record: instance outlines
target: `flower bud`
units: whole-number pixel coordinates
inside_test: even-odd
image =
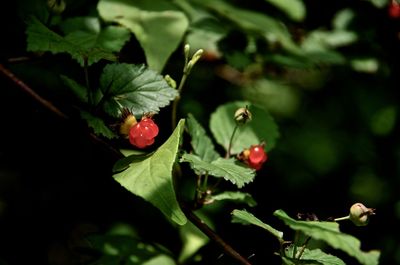
[[[356,203],[352,205],[350,209],[350,220],[357,226],[364,226],[368,224],[369,220],[369,216],[376,214],[374,212],[375,209],[371,208],[368,208],[361,203]]]
[[[234,115],[234,117],[235,121],[239,124],[244,124],[251,120],[252,119],[252,115],[250,111],[249,111],[247,107],[248,106],[237,109]]]
[[[129,134],[131,128],[136,124],[137,124],[137,121],[134,115],[128,110],[124,109],[122,115],[122,121],[119,128],[119,131],[121,135],[127,138]]]
[[[166,81],[169,86],[175,89],[176,89],[177,85],[176,86],[176,81],[169,75],[168,74],[164,76],[164,80]]]
[[[56,14],[60,14],[64,11],[66,7],[66,3],[65,0],[47,0],[47,5],[51,13]]]

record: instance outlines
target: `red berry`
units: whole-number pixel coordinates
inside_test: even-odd
[[[238,159],[244,162],[254,169],[257,170],[261,169],[262,165],[267,161],[268,157],[264,149],[264,144],[261,144],[257,145],[252,145],[249,149],[245,149],[240,155],[239,153]]]
[[[129,140],[131,144],[139,148],[144,148],[148,146],[153,144],[155,139],[154,138],[158,135],[159,129],[152,119],[148,117],[144,117],[130,129],[129,136]]]
[[[400,2],[399,4],[396,0],[392,0],[389,4],[388,9],[388,13],[391,18],[400,18]]]

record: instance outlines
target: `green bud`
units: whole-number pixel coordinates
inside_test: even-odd
[[[369,220],[369,216],[376,214],[374,212],[375,209],[365,207],[362,203],[356,203],[352,205],[350,209],[350,220],[357,226],[364,226],[368,224]]]
[[[235,121],[239,124],[244,124],[252,120],[252,115],[250,111],[249,111],[247,106],[245,107],[244,107],[237,109],[234,115],[234,117]]]
[[[47,5],[51,13],[56,14],[60,14],[64,11],[66,7],[66,3],[65,0],[47,0]]]
[[[175,89],[176,89],[177,85],[176,87],[176,82],[171,76],[167,74],[167,75],[164,76],[164,80],[167,82],[169,86]]]

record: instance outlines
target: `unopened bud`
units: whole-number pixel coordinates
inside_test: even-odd
[[[65,0],[47,0],[47,4],[48,8],[49,9],[51,13],[56,14],[60,14],[64,11],[66,7],[66,3]]]
[[[164,80],[167,82],[169,86],[175,89],[176,87],[176,82],[171,76],[167,74],[167,75],[164,76]]]
[[[364,226],[368,224],[369,220],[369,216],[376,214],[374,212],[375,209],[371,208],[368,208],[361,203],[356,203],[352,205],[350,209],[350,220],[357,226]]]
[[[250,111],[249,111],[247,107],[248,106],[237,109],[234,115],[234,117],[235,121],[239,124],[244,124],[251,120],[252,119],[252,115]]]

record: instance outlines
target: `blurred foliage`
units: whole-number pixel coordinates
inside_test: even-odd
[[[182,64],[181,44],[188,41],[193,49],[204,48],[205,54],[187,81],[180,108],[181,116],[192,113],[203,126],[217,106],[230,100],[246,100],[270,112],[279,126],[280,136],[269,156],[267,164],[245,191],[252,194],[257,204],[253,212],[262,219],[275,209],[281,208],[292,214],[299,212],[313,212],[322,217],[345,214],[349,205],[359,200],[378,211],[365,230],[344,226],[346,232],[357,234],[366,250],[379,246],[382,251],[381,264],[400,264],[400,241],[393,231],[400,220],[400,159],[399,124],[400,20],[389,17],[387,10],[388,0],[316,1],[214,1],[157,0],[158,6],[140,0],[141,9],[132,10],[144,16],[143,25],[131,20],[123,21],[103,6],[116,1],[102,1],[99,9],[95,0],[66,0],[66,11],[60,15],[50,15],[45,1],[17,0],[1,10],[2,40],[0,52],[1,63],[7,64],[14,73],[44,96],[72,113],[77,110],[69,102],[76,104],[76,95],[71,95],[60,74],[85,82],[80,65],[63,54],[47,56],[27,62],[11,64],[9,59],[32,54],[26,52],[25,20],[33,14],[40,22],[60,29],[54,38],[62,52],[69,52],[81,63],[80,55],[102,45],[106,53],[94,53],[97,64],[90,66],[91,75],[101,74],[104,63],[101,58],[116,60],[110,53],[125,42],[117,60],[132,63],[147,63],[160,72],[179,78]],[[0,158],[0,257],[10,264],[32,263],[77,264],[77,258],[87,254],[71,250],[70,241],[74,234],[73,224],[88,221],[103,229],[123,219],[136,226],[144,237],[166,244],[179,256],[180,238],[160,216],[139,199],[127,196],[110,178],[109,159],[74,131],[67,129],[16,89],[14,85],[1,78],[0,114],[3,121]],[[207,208],[216,228],[244,253],[255,254],[252,259],[256,265],[268,259],[279,264],[272,254],[265,251],[272,243],[260,236],[257,229],[247,228],[240,232],[226,224],[225,218],[233,207],[229,202]],[[187,252],[200,251],[191,264],[230,264],[227,258],[218,259],[220,252],[203,245],[204,239],[198,237],[199,243]],[[85,33],[88,51],[77,51],[73,46],[75,39],[66,38],[83,16],[99,16],[104,20],[89,20]],[[162,21],[176,25],[178,30],[167,36],[172,40],[165,44],[159,40],[160,21],[153,22],[155,14],[161,15]],[[97,37],[106,33],[121,34],[121,40],[108,46]],[[108,21],[126,24],[133,34],[128,41],[125,31],[116,30]],[[170,17],[159,11],[172,6],[175,11]],[[158,121],[168,127],[167,116],[160,114]],[[164,57],[159,61],[151,57],[161,51]],[[156,231],[144,231],[150,225],[157,227]],[[148,31],[155,39],[146,39]],[[237,236],[229,236],[234,229]],[[17,237],[19,244],[11,243]],[[250,239],[257,243],[248,245]]]

